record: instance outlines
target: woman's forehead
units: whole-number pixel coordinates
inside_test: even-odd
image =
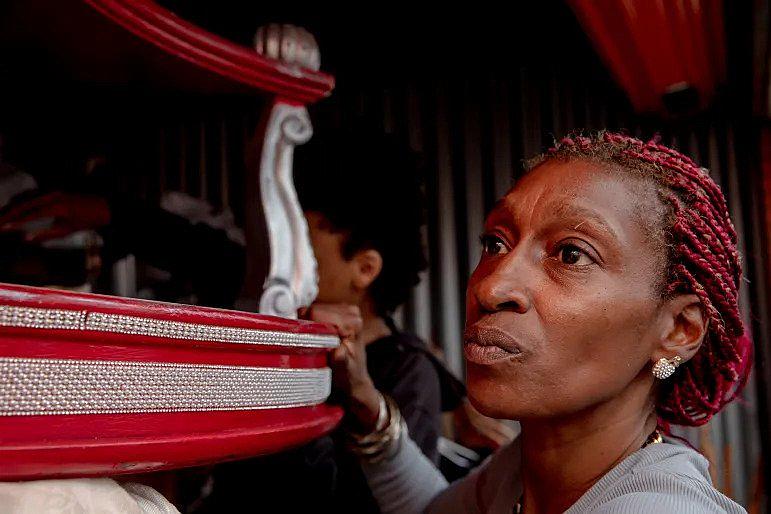
[[[626,221],[633,222],[640,217],[635,214],[639,209],[640,200],[637,188],[631,187],[630,181],[624,179],[617,174],[594,163],[578,161],[568,162],[547,162],[526,175],[495,205],[488,218],[488,223],[510,223],[526,221],[536,223],[550,221],[556,218],[563,218],[569,221],[587,219],[606,225],[614,232],[614,225],[626,225]]]

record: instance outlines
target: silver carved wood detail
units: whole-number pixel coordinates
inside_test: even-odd
[[[315,257],[310,242],[307,223],[297,197],[292,174],[293,151],[295,146],[307,142],[312,134],[312,127],[307,111],[302,107],[279,103],[274,104],[267,124],[260,162],[260,188],[270,247],[270,265],[259,307],[261,313],[291,318],[296,318],[298,308],[310,305],[318,291]]]
[[[287,24],[270,24],[257,29],[254,39],[254,48],[260,54],[272,59],[280,61],[289,66],[297,66],[316,71],[320,70],[320,54],[317,42],[312,34],[303,28]]]

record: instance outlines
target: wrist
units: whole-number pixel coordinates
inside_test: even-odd
[[[392,454],[393,449],[406,428],[400,414],[398,407],[392,399],[383,395],[379,395],[379,401],[381,409],[374,429],[364,433],[354,431],[349,428],[345,433],[346,447],[364,461],[372,463],[378,462]]]
[[[369,376],[367,376],[358,380],[352,381],[349,387],[349,395],[352,401],[355,401],[360,403],[365,401],[375,395],[380,394]]]
[[[371,382],[368,384],[363,384],[352,390],[349,398],[348,411],[348,417],[356,432],[363,433],[369,433],[375,430],[381,412],[382,396]]]

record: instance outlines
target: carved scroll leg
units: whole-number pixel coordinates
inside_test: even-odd
[[[260,163],[260,188],[270,247],[270,266],[259,308],[261,313],[292,318],[296,317],[298,308],[310,305],[319,290],[315,259],[308,234],[308,227],[298,200],[293,180],[292,167],[294,146],[308,141],[313,133],[308,113],[304,107],[278,102],[274,104],[267,123]]]

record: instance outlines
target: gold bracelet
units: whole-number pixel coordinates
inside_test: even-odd
[[[385,455],[388,448],[400,438],[403,427],[403,420],[397,405],[389,396],[381,395],[380,411],[378,415],[378,422],[375,430],[368,434],[359,434],[349,430],[346,434],[346,445],[349,450],[360,458],[368,462],[373,463],[380,461]]]

